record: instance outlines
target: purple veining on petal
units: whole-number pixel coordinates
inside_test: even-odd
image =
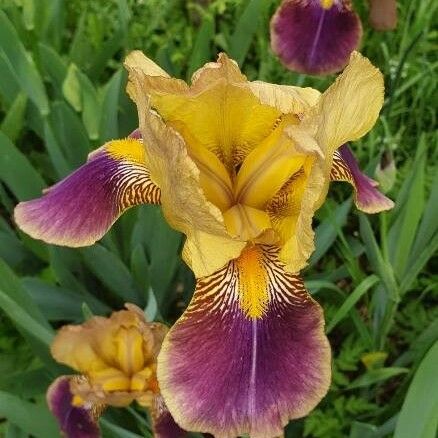
[[[377,190],[378,183],[361,172],[358,163],[349,147],[345,144],[339,148],[339,155],[347,166],[350,172],[355,186],[356,194],[355,193],[357,207],[361,210],[368,213],[375,213],[393,208],[394,202]]]
[[[276,291],[271,290],[271,302],[265,315],[258,319],[251,319],[242,312],[237,299],[238,277],[231,263],[211,276],[199,280],[193,301],[184,315],[169,332],[159,356],[158,373],[161,391],[170,410],[178,423],[186,429],[209,433],[222,438],[227,438],[247,434],[255,438],[280,436],[288,420],[306,415],[321,399],[327,391],[330,380],[330,349],[323,330],[324,322],[321,308],[306,292],[300,279],[284,271],[279,263],[269,268],[269,278],[276,283]]]
[[[93,416],[91,411],[82,407],[76,407],[71,405],[73,397],[70,390],[70,376],[62,376],[55,380],[50,387],[47,393],[47,401],[51,411],[58,421],[61,431],[66,438],[97,438],[101,437],[99,428]]]
[[[337,72],[347,64],[351,52],[358,47],[362,32],[360,19],[352,9],[348,1],[344,0],[336,0],[329,10],[322,7],[319,0],[284,0],[271,20],[271,44],[274,51],[288,68],[302,73],[319,75]]]

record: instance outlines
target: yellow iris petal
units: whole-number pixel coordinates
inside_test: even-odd
[[[241,168],[238,173],[236,181],[235,194],[237,202],[256,208],[263,209],[268,201],[273,197],[290,178],[294,174],[301,168],[305,160],[305,155],[296,153],[293,142],[288,137],[284,135],[282,127],[278,127],[262,144],[251,152],[244,161]]]
[[[310,121],[317,125],[317,132],[316,139],[322,147],[331,164],[332,152],[343,144],[349,141],[354,141],[362,137],[372,128],[376,121],[383,104],[384,92],[383,76],[379,70],[371,64],[369,60],[357,52],[353,52],[349,63],[343,72],[337,79],[323,94]]]
[[[89,374],[89,378],[93,385],[98,385],[105,391],[129,391],[131,382],[129,378],[121,371],[115,368],[108,368],[98,371]]]
[[[188,152],[194,162],[199,170],[200,174],[200,184],[208,200],[222,210],[225,210],[230,207],[233,200],[233,196],[232,183],[229,174],[224,166],[217,156],[192,139],[190,148]]]
[[[169,126],[173,126],[187,140],[189,150],[191,145],[190,139],[195,139],[200,144],[217,155],[229,168],[239,163],[244,156],[264,138],[268,135],[280,113],[272,107],[261,104],[251,91],[244,87],[228,83],[225,79],[221,79],[197,95],[175,95],[169,94],[152,96],[152,105],[161,115]]]
[[[228,210],[223,214],[225,223],[228,231],[231,235],[243,240],[253,240],[260,236],[263,232],[271,227],[271,222],[268,214],[264,211],[246,205],[238,204]]]
[[[183,249],[182,256],[184,260],[190,267],[194,273],[196,278],[200,278],[211,274],[219,269],[232,259],[237,258],[246,244],[243,240],[233,240],[228,236],[220,236],[200,231],[194,231],[188,235]]]
[[[115,336],[115,342],[117,346],[117,361],[121,369],[127,374],[132,374],[137,372],[142,369],[144,364],[143,345],[143,337],[136,327],[131,327],[129,328],[121,328]]]

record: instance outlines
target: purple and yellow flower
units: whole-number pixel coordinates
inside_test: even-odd
[[[47,401],[52,412],[58,420],[61,431],[66,438],[94,438],[100,436],[98,420],[106,406],[126,407],[135,400],[142,406],[150,410],[154,421],[154,427],[157,437],[166,438],[175,438],[182,435],[182,430],[175,424],[166,407],[160,393],[156,372],[157,357],[163,340],[168,328],[162,324],[146,322],[143,313],[136,306],[128,304],[126,310],[115,312],[108,318],[94,317],[81,325],[71,325],[62,327],[55,338],[51,348],[52,355],[59,362],[69,366],[79,373],[78,375],[62,376],[55,380],[47,392]]]
[[[350,0],[284,0],[278,8],[271,21],[271,46],[273,50],[287,68],[302,73],[316,75],[321,75],[338,72],[344,68],[348,62],[350,55],[359,45],[362,34],[362,25],[359,17],[354,11]]]
[[[222,53],[217,62],[207,64],[194,74],[191,85],[173,78],[140,52],[132,52],[125,63],[129,73],[128,93],[138,106],[139,130],[129,138],[109,142],[92,155],[83,167],[47,191],[41,198],[18,205],[15,214],[17,224],[32,236],[49,242],[72,246],[90,245],[100,238],[125,209],[143,203],[159,203],[169,224],[187,236],[182,255],[198,279],[191,304],[165,337],[158,359],[157,373],[160,391],[171,414],[183,429],[208,433],[224,438],[247,434],[254,438],[279,436],[285,424],[310,412],[328,391],[331,372],[331,352],[325,333],[322,309],[307,292],[299,275],[314,249],[313,216],[326,197],[330,181],[348,181],[355,189],[357,207],[371,213],[391,208],[393,202],[378,193],[374,182],[360,172],[350,150],[344,145],[365,135],[376,122],[383,100],[383,81],[381,73],[357,52],[352,55],[348,66],[332,86],[322,94],[314,89],[247,81],[235,62]]]

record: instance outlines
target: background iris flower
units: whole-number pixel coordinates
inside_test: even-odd
[[[312,218],[325,199],[330,181],[349,181],[355,190],[357,207],[369,213],[392,208],[392,202],[377,191],[375,182],[362,174],[346,144],[365,135],[375,123],[383,102],[383,81],[381,73],[358,53],[353,53],[346,69],[331,87],[322,94],[312,89],[247,81],[234,62],[225,55],[194,73],[190,87],[183,81],[174,79],[140,52],[132,52],[125,63],[129,73],[128,92],[137,105],[140,130],[127,139],[111,141],[90,155],[88,162],[74,173],[50,189],[39,199],[18,204],[15,213],[16,224],[32,236],[53,243],[72,246],[90,245],[102,236],[121,213],[130,207],[144,203],[160,203],[169,225],[187,235],[182,256],[197,278],[196,290],[188,308],[166,336],[158,360],[158,379],[162,395],[177,423],[186,430],[208,432],[222,438],[250,433],[253,438],[280,435],[288,420],[306,415],[324,396],[330,383],[330,348],[325,334],[322,310],[306,291],[299,274],[314,249]]]
[[[50,409],[58,420],[63,435],[68,438],[91,438],[101,436],[97,420],[107,406],[125,407],[135,400],[142,406],[150,410],[154,423],[155,436],[162,438],[176,438],[184,433],[174,422],[168,411],[160,394],[156,374],[156,361],[167,327],[159,323],[146,323],[143,311],[129,303],[126,310],[115,312],[108,318],[94,317],[81,325],[71,325],[62,327],[53,341],[51,351],[53,356],[58,362],[68,365],[80,374],[72,376],[62,376],[56,379],[48,390],[47,399]]]
[[[360,18],[353,8],[353,0],[284,0],[278,8],[271,21],[271,45],[273,50],[287,68],[304,74],[322,75],[337,72],[344,68],[352,51],[358,48],[362,34],[362,26]],[[379,30],[395,29],[397,18],[395,0],[370,0],[370,22],[373,27]]]

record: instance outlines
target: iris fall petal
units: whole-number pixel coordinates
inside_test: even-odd
[[[185,429],[210,433],[220,438],[231,437],[247,434],[256,438],[280,435],[288,420],[306,415],[325,396],[330,380],[330,348],[324,333],[324,322],[321,308],[307,293],[300,278],[286,272],[277,257],[277,249],[269,246],[253,246],[245,249],[240,257],[212,275],[198,280],[194,297],[188,309],[166,337],[158,359],[158,375],[161,391],[176,421]]]
[[[352,9],[350,0],[337,0],[326,2],[319,0],[284,0],[271,20],[271,44],[274,51],[289,69],[302,73],[319,75],[337,72],[345,66],[352,51],[358,47],[362,32],[361,22],[358,16]]]
[[[357,162],[353,154],[347,145],[343,145],[334,155],[330,178],[333,181],[345,181],[350,183],[353,187],[355,191],[355,203],[358,209],[367,213],[376,213],[393,208],[394,203],[377,189],[378,183],[373,180],[361,172]]]
[[[49,408],[58,421],[61,432],[65,438],[98,438],[101,436],[97,421],[99,411],[99,407],[95,406],[75,406],[72,404],[73,400],[73,395],[70,389],[70,380],[76,376],[61,376],[52,383],[47,393],[47,400]]]
[[[91,245],[102,237],[125,210],[133,206],[146,203],[158,204],[160,200],[160,190],[151,180],[144,146],[141,141],[132,138],[113,141],[90,154],[88,162],[63,180],[46,190],[41,198],[20,203],[16,208],[14,214],[17,225],[24,231],[33,237],[50,243],[74,247]]]

